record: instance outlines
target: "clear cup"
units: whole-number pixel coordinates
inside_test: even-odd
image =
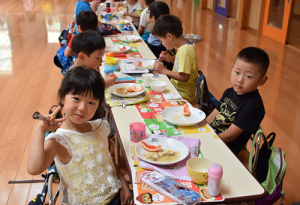
[[[152,74],[142,74],[142,84],[146,87],[150,87],[150,83],[155,80],[152,78],[155,76]]]
[[[142,122],[134,122],[129,125],[130,129],[130,139],[132,142],[136,142],[137,143],[144,139],[146,139],[146,124]]]

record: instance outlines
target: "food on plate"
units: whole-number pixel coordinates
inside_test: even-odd
[[[141,61],[140,61],[135,65],[138,67],[142,67],[143,65]]]
[[[130,92],[139,92],[143,90],[143,86],[140,86],[138,89],[134,83],[132,86],[127,88],[127,91]]]
[[[147,143],[142,140],[141,142],[140,140],[140,143],[143,147],[145,150],[152,152],[158,152],[160,149],[161,151],[162,145],[156,146],[147,144]]]
[[[172,162],[178,160],[180,157],[180,152],[177,152],[166,149],[162,149],[157,152],[148,152],[143,154],[143,157],[148,160],[158,162]]]
[[[147,65],[149,66],[143,66],[143,68],[152,68],[154,66],[151,65]]]
[[[118,87],[120,88],[116,88],[116,93],[119,94],[127,94],[128,90],[127,92],[127,87]]]
[[[118,49],[121,50],[126,50],[126,46],[119,46]]]
[[[105,55],[105,57],[114,57],[114,53],[112,52],[107,52]]]
[[[209,194],[207,189],[206,188],[202,188],[200,191],[202,196],[207,200],[211,199],[215,198],[213,197]]]
[[[185,104],[183,107],[183,115],[186,116],[190,116],[191,114],[190,109],[188,105],[189,104]]]

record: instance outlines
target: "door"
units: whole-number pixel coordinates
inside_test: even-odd
[[[271,38],[283,44],[287,44],[287,38],[288,30],[290,19],[292,0],[266,0],[262,30],[262,34]]]
[[[229,0],[216,0],[215,11],[217,13],[227,18],[228,16],[229,18],[228,14],[228,10]]]

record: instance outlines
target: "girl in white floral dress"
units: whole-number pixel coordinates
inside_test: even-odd
[[[61,186],[61,204],[66,203],[66,199],[70,205],[119,204],[133,204],[133,197],[127,183],[119,169],[113,161],[109,152],[108,147],[107,137],[110,131],[108,121],[100,119],[95,121],[88,121],[93,117],[95,113],[103,111],[105,82],[99,73],[89,68],[76,67],[68,71],[61,84],[58,94],[60,107],[58,107],[52,115],[45,115],[50,121],[49,125],[41,120],[35,130],[29,153],[28,160],[27,169],[30,174],[35,175],[44,172],[54,159],[59,173]],[[62,109],[65,114],[65,118],[55,119],[56,114]],[[56,132],[49,134],[44,141],[45,132],[56,130]]]

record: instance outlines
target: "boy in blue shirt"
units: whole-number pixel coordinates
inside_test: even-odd
[[[75,9],[74,17],[75,21],[77,16],[81,11],[90,11],[95,12],[97,10],[98,6],[98,5],[97,1],[93,2],[92,8],[89,3],[93,1],[94,0],[79,0],[81,1],[77,1]],[[75,31],[77,35],[80,32],[77,29],[77,23],[75,23]]]
[[[264,85],[268,78],[266,75],[269,64],[269,58],[267,53],[263,49],[252,47],[247,47],[240,51],[232,67],[231,78],[230,80],[232,87],[227,89],[220,100],[218,105],[206,119],[206,122],[210,124],[218,135],[223,140],[236,156],[246,144],[250,138],[251,134],[255,134],[265,114],[263,102],[259,93],[257,87]],[[200,126],[204,125],[204,122],[200,122]]]

